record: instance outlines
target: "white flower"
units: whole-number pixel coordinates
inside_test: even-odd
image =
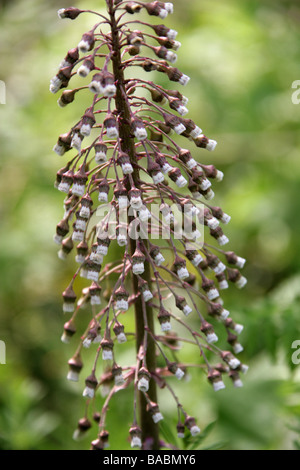
[[[150,290],[144,290],[143,293],[143,297],[145,302],[147,302],[153,298],[153,295]]]
[[[90,49],[90,45],[88,41],[82,39],[79,43],[78,46],[78,50],[79,48],[80,52],[85,53],[89,51]]]
[[[224,382],[221,380],[218,381],[213,383],[213,388],[215,392],[222,390],[226,388]]]
[[[207,334],[207,342],[210,344],[214,343],[218,341],[218,338],[216,334],[214,333],[209,333],[211,334]]]
[[[64,155],[65,151],[65,147],[63,145],[59,145],[58,143],[53,147],[53,151],[59,155],[60,156]]]
[[[90,208],[86,206],[82,206],[80,209],[79,216],[87,219],[89,218],[91,213]]]
[[[179,135],[181,135],[186,129],[186,127],[181,123],[177,125],[174,128],[175,133]]]
[[[178,380],[181,380],[184,376],[185,375],[183,371],[178,367],[175,372],[175,375]]]
[[[138,197],[131,197],[130,200],[130,204],[133,209],[138,210],[142,207],[143,203],[141,198],[140,196]]]
[[[167,174],[174,168],[166,162],[162,167],[162,172],[165,174]]]
[[[65,14],[65,9],[63,8],[59,9],[57,12],[58,16],[60,19],[64,19],[66,17]]]
[[[235,369],[239,367],[241,363],[240,362],[237,358],[233,358],[229,361],[229,365],[231,369]]]
[[[117,242],[120,247],[121,245],[121,247],[126,245],[127,243],[127,236],[124,234],[119,234],[117,237]]]
[[[64,302],[63,305],[63,312],[66,313],[70,313],[74,312],[75,306],[73,302]]]
[[[135,137],[139,140],[141,141],[147,139],[148,135],[147,134],[147,130],[143,127],[137,127],[134,132]]]
[[[161,253],[159,253],[155,256],[154,261],[156,265],[156,266],[160,266],[164,261],[165,263],[165,259]]]
[[[97,282],[99,277],[99,273],[96,271],[92,270],[88,270],[87,277],[87,279]]]
[[[56,93],[60,90],[62,83],[62,81],[56,76],[52,78],[50,82],[50,88],[49,88],[51,93],[55,94]]]
[[[122,374],[123,373],[119,373],[121,374],[115,375],[114,379],[116,387],[117,386],[122,386],[125,382],[124,378]]]
[[[107,156],[105,152],[103,151],[97,151],[95,154],[95,159],[96,163],[100,163],[108,161],[107,160]]]
[[[141,221],[145,221],[149,219],[151,216],[151,214],[149,210],[146,207],[142,209],[139,212],[139,218]]]
[[[229,286],[227,280],[225,279],[220,282],[219,283],[219,289],[222,290],[228,289]]]
[[[159,17],[163,19],[164,19],[168,16],[168,12],[167,10],[162,8],[159,13]]]
[[[85,185],[83,184],[74,183],[72,187],[72,194],[79,196],[83,196],[85,192]]]
[[[195,159],[192,158],[186,163],[188,168],[191,169],[193,169],[198,165]]]
[[[117,127],[108,127],[107,130],[107,136],[112,139],[116,138],[120,135],[119,134]]]
[[[194,425],[190,430],[191,435],[194,436],[195,436],[200,433],[200,428],[198,426]]]
[[[77,73],[77,74],[83,78],[87,77],[90,72],[90,68],[83,64],[78,68]]]
[[[129,306],[128,303],[128,301],[124,299],[120,299],[116,301],[116,308],[119,310],[127,311]]]
[[[180,279],[183,280],[189,277],[189,273],[186,267],[181,267],[177,270],[177,274]]]
[[[207,225],[210,229],[214,230],[219,226],[219,222],[215,217],[211,217],[213,218],[207,220]]]
[[[133,274],[139,275],[144,273],[145,267],[144,268],[144,263],[142,262],[138,263],[134,263],[132,266],[132,270]]]
[[[192,312],[192,308],[188,305],[185,305],[183,309],[183,312],[185,316],[187,316]]]
[[[222,171],[218,170],[217,171],[216,177],[215,177],[218,182],[219,180],[219,182],[223,180],[224,176],[224,173]]]
[[[173,14],[174,8],[173,4],[174,3],[168,2],[164,4],[164,8],[167,10],[168,14]]]
[[[87,137],[91,134],[92,126],[89,124],[83,124],[81,127],[80,131],[83,136]]]
[[[108,202],[108,196],[106,192],[99,192],[98,197],[98,201],[101,202]]]
[[[75,260],[77,263],[82,264],[85,260],[85,256],[83,255],[76,255]]]
[[[67,375],[67,380],[75,382],[78,382],[79,378],[79,373],[73,370],[70,370]]]
[[[176,30],[172,29],[170,29],[167,34],[167,37],[171,40],[175,40],[176,36],[177,38],[178,32]]]
[[[87,386],[86,386],[84,390],[83,391],[83,397],[91,398],[92,399],[94,397],[95,393],[94,394],[94,389]]]
[[[240,324],[236,324],[234,328],[234,331],[238,334],[239,334],[243,331],[244,327],[244,326]]]
[[[116,86],[113,84],[107,84],[102,90],[102,92],[105,98],[106,97],[110,98],[113,97],[116,93]]]
[[[164,180],[164,176],[162,172],[159,172],[152,176],[152,177],[154,184],[158,184],[163,182]]]
[[[121,165],[122,171],[124,175],[130,174],[133,173],[133,168],[131,164],[132,163],[125,163]]]
[[[196,125],[195,129],[192,130],[190,134],[190,138],[191,136],[194,140],[195,139],[200,135],[202,134],[202,129],[197,126]]]
[[[106,348],[102,350],[102,359],[105,360],[113,360],[113,353],[111,349],[108,349]]]
[[[183,188],[188,182],[184,176],[180,175],[182,176],[180,176],[176,179],[175,183],[179,188]]]
[[[82,141],[81,138],[80,138],[78,133],[75,133],[72,139],[71,143],[71,147],[76,149],[79,153],[81,150]]]
[[[138,382],[138,390],[142,391],[143,392],[147,392],[149,389],[149,380],[147,378],[143,377],[141,377]]]
[[[230,222],[231,218],[231,216],[225,213],[222,216],[221,221],[222,223],[227,224]]]
[[[121,333],[117,335],[117,340],[119,344],[123,344],[123,343],[127,342],[127,340],[126,336],[124,332],[121,332]]]
[[[214,151],[217,145],[217,142],[214,140],[209,140],[208,144],[206,145],[206,149],[209,151]]]
[[[127,208],[128,204],[128,200],[127,196],[119,196],[118,199],[119,209],[123,209]]]
[[[204,191],[205,191],[211,187],[211,182],[206,178],[205,178],[201,181],[200,188]]]
[[[219,293],[217,289],[216,288],[212,288],[207,292],[207,296],[209,300],[213,300],[219,297]]]
[[[238,288],[241,289],[247,284],[247,279],[243,276],[241,276],[239,280],[235,283]]]
[[[66,182],[62,182],[62,180],[58,186],[58,190],[60,191],[68,194],[71,186],[70,183]]]
[[[227,236],[225,235],[220,236],[222,237],[218,237],[217,242],[218,240],[219,245],[222,246],[227,245],[225,244],[229,243],[229,240]]]
[[[233,347],[234,353],[237,354],[241,353],[244,349],[242,345],[240,343],[236,343]]]
[[[176,55],[173,51],[169,51],[166,53],[166,57],[165,57],[167,61],[171,62],[172,64],[176,63],[176,62],[178,58],[177,53]]]
[[[200,254],[197,254],[191,261],[192,264],[196,267],[202,262],[203,258]]]
[[[222,320],[226,320],[230,314],[230,313],[227,309],[223,309],[221,313],[221,315],[220,315]]]
[[[190,80],[190,77],[184,74],[183,74],[181,78],[179,79],[179,83],[184,86],[186,86]]]
[[[215,195],[214,191],[210,188],[209,189],[206,195],[205,194],[205,198],[208,200],[212,200],[213,199]]]
[[[96,94],[100,94],[103,93],[103,89],[99,81],[97,80],[92,80],[90,84],[89,85],[89,89],[92,93]]]
[[[171,329],[171,323],[168,321],[164,321],[166,322],[162,322],[161,325],[161,329],[163,332],[168,331],[172,330]]]
[[[226,266],[221,262],[219,262],[217,266],[213,268],[213,270],[216,274],[220,274],[226,270]]]
[[[99,295],[95,295],[91,296],[91,305],[101,305],[101,299]]]
[[[163,416],[160,412],[156,412],[158,413],[153,414],[152,418],[155,424],[162,420],[163,420]]]
[[[246,262],[246,259],[245,259],[241,257],[237,257],[236,266],[241,269],[243,268]]]
[[[131,443],[131,447],[133,448],[137,447],[140,448],[142,447],[142,443],[140,438],[136,436],[134,436],[133,438],[132,436]]]

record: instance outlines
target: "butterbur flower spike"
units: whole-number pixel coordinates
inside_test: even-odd
[[[78,423],[73,438],[78,439],[97,423],[98,429],[93,436],[91,449],[98,450],[108,447],[107,413],[117,391],[121,400],[122,390],[132,391],[132,406],[120,420],[132,423],[129,432],[131,448],[154,450],[161,448],[159,428],[164,413],[159,406],[158,386],[168,392],[178,414],[177,436],[182,438],[189,434],[191,438],[200,433],[200,428],[177,398],[175,391],[177,380],[186,382],[190,366],[206,371],[207,379],[214,391],[220,391],[228,384],[238,388],[243,385],[239,375],[248,369],[236,356],[243,350],[239,337],[244,327],[232,319],[220,294],[233,284],[238,288],[244,287],[247,281],[240,271],[247,261],[233,251],[222,249],[230,242],[224,231],[231,217],[219,207],[212,205],[216,184],[223,179],[224,173],[206,160],[218,144],[214,139],[206,136],[200,126],[186,116],[188,99],[182,93],[182,87],[189,83],[190,77],[174,66],[180,46],[175,29],[160,20],[168,21],[174,9],[173,3],[156,1],[150,2],[105,0],[107,14],[71,7],[58,10],[58,18],[74,20],[84,14],[96,15],[96,24],[87,31],[79,34],[73,48],[67,51],[50,83],[50,92],[59,93],[58,106],[71,106],[75,99],[85,104],[71,127],[60,134],[53,150],[59,157],[66,160],[56,175],[55,187],[64,194],[64,211],[55,231],[54,241],[59,247],[59,260],[71,259],[73,253],[78,268],[63,293],[63,311],[68,318],[64,320],[61,341],[66,344],[77,342],[76,352],[68,362],[67,380],[79,382],[81,370],[85,371],[83,391],[85,415]],[[180,361],[180,348],[195,348],[195,362],[188,365]],[[151,80],[151,71],[164,75],[164,86]],[[124,367],[123,350],[128,361],[131,353],[132,362]],[[85,370],[84,363],[93,365],[92,372]],[[221,339],[227,335],[227,342],[224,346]],[[92,362],[88,356],[95,354]]]

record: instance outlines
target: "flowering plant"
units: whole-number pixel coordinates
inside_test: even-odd
[[[83,395],[87,400],[86,412],[74,434],[77,439],[89,429],[98,389],[106,396],[101,409],[94,411],[93,418],[98,424],[97,438],[91,442],[94,450],[108,447],[109,432],[106,428],[106,417],[110,400],[122,389],[133,388],[132,422],[129,431],[132,448],[158,449],[169,444],[160,440],[158,423],[164,418],[158,404],[157,387],[168,389],[178,412],[177,434],[181,439],[188,431],[193,436],[201,432],[194,417],[190,416],[175,394],[171,377],[181,380],[187,375],[188,366],[180,361],[178,354],[180,343],[192,344],[200,353],[195,365],[206,371],[208,380],[215,391],[225,388],[222,375],[228,375],[236,388],[241,386],[240,372],[246,372],[248,368],[235,357],[243,349],[237,337],[244,327],[232,321],[218,291],[229,288],[229,281],[241,289],[247,281],[240,271],[246,261],[231,251],[223,251],[222,247],[229,242],[220,225],[229,223],[231,217],[210,203],[214,196],[211,180],[221,181],[224,174],[213,166],[200,163],[197,153],[181,147],[174,138],[176,134],[195,144],[196,148],[213,151],[218,143],[205,136],[200,128],[190,119],[185,118],[188,100],[180,91],[163,87],[132,72],[140,68],[146,72],[158,71],[180,86],[186,86],[190,78],[174,66],[181,43],[176,40],[177,32],[162,24],[152,24],[129,17],[145,10],[151,16],[164,19],[173,12],[173,3],[106,0],[108,14],[70,7],[59,10],[59,17],[73,20],[87,12],[97,16],[97,22],[90,31],[84,33],[77,47],[69,50],[50,86],[52,94],[68,87],[73,76],[90,77],[87,85],[63,91],[58,101],[61,107],[67,106],[86,88],[90,93],[89,105],[69,132],[60,135],[54,149],[59,156],[76,152],[57,174],[55,186],[66,195],[64,216],[56,227],[55,242],[60,245],[59,258],[64,259],[76,248],[77,270],[63,294],[63,311],[72,315],[65,324],[61,341],[68,343],[76,334],[76,320],[83,306],[89,306],[91,312],[86,329],[81,335],[76,351],[69,361],[68,380],[78,381],[87,349],[95,348],[95,358],[92,370],[87,373]],[[124,323],[132,309],[135,313],[135,327],[136,357],[133,365],[121,365],[122,346],[132,334],[126,331]],[[217,346],[218,338],[215,330],[220,322],[226,330],[230,349],[224,351]],[[78,277],[86,278],[90,284],[79,294],[75,288]],[[198,317],[199,327],[195,331],[185,319],[192,313]],[[113,261],[105,263],[105,255],[115,250]],[[213,245],[204,241],[204,233],[207,229]],[[144,55],[145,50],[150,52],[150,57]],[[176,323],[180,330],[174,332]]]

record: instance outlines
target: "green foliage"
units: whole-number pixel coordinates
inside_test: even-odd
[[[233,247],[248,260],[245,274],[249,280],[247,289],[224,295],[225,301],[237,320],[246,326],[240,338],[245,348],[241,359],[250,365],[249,375],[244,378],[244,389],[235,391],[228,382],[226,391],[214,394],[201,375],[193,374],[192,382],[178,385],[178,395],[189,399],[192,413],[197,416],[202,433],[196,441],[183,440],[185,449],[300,449],[299,367],[291,362],[292,342],[300,338],[299,294],[300,209],[299,205],[300,147],[299,131],[300,107],[291,103],[292,82],[300,78],[300,9],[298,1],[218,0],[185,1],[175,0],[176,12],[167,23],[180,32],[179,68],[193,78],[184,93],[190,98],[190,114],[219,145],[214,154],[205,154],[203,163],[215,163],[225,174],[225,179],[216,189],[216,200],[232,217],[229,234]],[[0,446],[4,449],[63,449],[88,448],[91,434],[79,444],[72,442],[72,433],[84,409],[79,386],[71,386],[65,382],[66,363],[73,349],[60,344],[59,339],[64,320],[61,313],[60,292],[64,289],[73,269],[55,258],[55,247],[52,243],[52,234],[62,212],[61,197],[53,188],[54,173],[65,162],[51,152],[57,136],[68,129],[83,106],[80,100],[60,113],[48,89],[48,84],[66,50],[78,44],[83,29],[90,26],[88,17],[78,18],[78,25],[57,21],[56,10],[64,5],[58,0],[51,2],[16,0],[2,3],[0,14],[0,53],[3,65],[0,78],[7,84],[7,105],[0,105],[1,172],[0,205],[1,222],[0,279],[1,339],[7,343],[7,365],[0,365]],[[161,428],[164,439],[178,446],[173,408],[169,408]],[[111,405],[110,427],[120,429],[120,416],[129,407],[128,396]],[[127,447],[125,429],[112,435],[112,448],[123,449]],[[74,4],[88,8],[99,7],[99,0],[83,0]]]

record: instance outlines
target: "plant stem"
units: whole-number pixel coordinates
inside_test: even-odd
[[[122,151],[126,152],[129,156],[134,170],[132,176],[135,187],[139,187],[139,171],[136,157],[134,141],[131,136],[130,119],[131,118],[129,106],[123,93],[124,88],[124,74],[121,65],[121,60],[119,34],[113,7],[113,0],[107,0],[111,23],[112,43],[113,50],[112,61],[117,90],[116,95],[116,109],[120,117],[119,126],[120,139]],[[159,434],[158,425],[154,423],[150,415],[146,410],[147,403],[143,393],[139,392],[139,402],[140,426],[142,430],[142,436],[143,442],[147,442],[153,450],[159,450]],[[139,296],[135,304],[136,342],[136,350],[139,351],[140,347],[144,343],[145,327],[141,297]],[[148,335],[147,349],[145,357],[145,362],[150,373],[155,372],[156,364],[155,344],[151,335]],[[152,308],[146,305],[147,326],[154,335],[154,321]],[[152,401],[157,402],[157,394],[155,381],[151,379],[148,395]],[[144,277],[151,289],[151,275],[149,263],[146,263]],[[135,295],[138,294],[138,277],[133,275],[133,291]],[[130,254],[132,255],[136,248],[136,240],[130,238]]]

